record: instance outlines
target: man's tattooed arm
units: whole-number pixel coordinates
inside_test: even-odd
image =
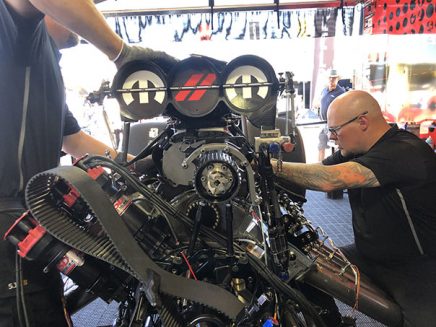
[[[328,166],[320,164],[313,164],[295,163],[283,162],[282,172],[276,172],[277,176],[291,181],[309,189],[323,191],[327,192],[340,189],[367,187],[378,187],[380,185],[376,177],[371,170],[356,162],[348,162],[340,164]],[[273,161],[272,167],[276,166]]]

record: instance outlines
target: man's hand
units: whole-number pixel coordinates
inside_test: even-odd
[[[121,52],[114,62],[118,69],[127,63],[132,61],[139,60],[147,60],[152,61],[157,64],[166,72],[167,72],[176,64],[178,60],[164,52],[160,51],[156,51],[149,48],[145,48],[137,46],[130,46],[124,43]]]

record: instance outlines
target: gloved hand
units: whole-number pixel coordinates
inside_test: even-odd
[[[157,64],[166,72],[167,72],[176,64],[178,60],[164,52],[160,51],[156,51],[151,49],[137,46],[130,46],[124,43],[122,49],[118,57],[114,61],[114,62],[118,69],[127,63],[136,60],[149,60]]]

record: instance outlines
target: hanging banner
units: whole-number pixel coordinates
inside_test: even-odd
[[[352,35],[354,19],[354,8],[339,8],[293,10],[269,11],[222,12],[211,14],[205,13],[145,16],[124,16],[108,17],[107,21],[112,25],[117,33],[128,43],[140,43],[144,40],[149,40],[155,38],[157,34],[161,40],[178,42],[189,41],[240,40],[275,39],[288,39],[312,37],[331,37],[336,35],[337,29],[345,35]]]

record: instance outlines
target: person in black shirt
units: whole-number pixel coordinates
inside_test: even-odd
[[[86,0],[63,1],[51,0],[0,0],[0,189],[0,232],[1,236],[24,211],[23,190],[28,180],[37,173],[56,167],[59,163],[61,149],[75,157],[81,157],[87,153],[102,154],[109,150],[111,156],[115,159],[116,151],[81,131],[75,119],[69,111],[65,102],[65,90],[58,61],[60,56],[57,46],[71,45],[70,40],[59,38],[59,25],[52,22],[44,23],[44,14],[50,15],[59,23],[87,39],[103,52],[120,68],[124,63],[137,58],[155,60],[170,65],[176,61],[163,53],[124,44],[121,38],[112,31],[101,14],[97,10],[92,1]],[[68,326],[70,323],[65,315],[62,300],[62,286],[59,274],[55,272],[44,274],[38,264],[21,260],[16,254],[16,249],[6,241],[1,240],[0,248],[0,326],[5,327],[19,326],[56,327]],[[22,293],[17,293],[17,285],[21,285]],[[22,272],[22,278],[17,278],[17,274]],[[72,34],[64,30],[68,36]]]
[[[390,126],[383,117],[379,104],[371,95],[363,91],[350,91],[335,99],[330,105],[327,116],[330,139],[334,140],[340,150],[318,164],[283,163],[282,171],[275,173],[309,189],[328,192],[341,189],[348,189],[355,243],[342,248],[346,255],[379,286],[392,296],[402,309],[404,326],[433,326],[436,319],[436,211],[433,207],[436,202],[436,155],[425,142],[409,132]]]

